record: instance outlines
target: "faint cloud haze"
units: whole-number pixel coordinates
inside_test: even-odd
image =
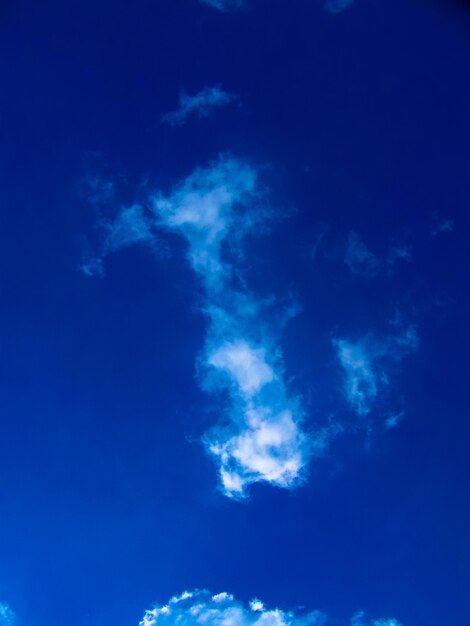
[[[221,11],[226,12],[240,8],[244,5],[243,0],[199,0],[204,4]]]
[[[348,266],[351,275],[356,276],[375,277],[381,270],[382,264],[378,257],[367,247],[358,233],[354,231],[349,231],[348,238],[344,259],[345,264]]]
[[[183,91],[180,93],[178,109],[163,115],[161,121],[172,126],[176,126],[184,124],[190,117],[204,118],[209,116],[215,109],[220,108],[234,102],[235,96],[226,92],[219,86],[211,86],[203,89],[194,95],[190,95]]]
[[[138,205],[134,205],[130,207],[122,208],[114,222],[102,222],[101,226],[104,236],[102,239],[101,250],[99,256],[86,253],[80,268],[86,275],[91,276],[97,275],[104,276],[103,259],[110,254],[122,248],[141,243],[155,247],[157,240],[155,235],[152,231],[152,224],[149,218],[144,212],[144,208]]]
[[[243,0],[199,0],[204,4],[223,12],[226,12],[238,9],[244,6]],[[340,13],[353,4],[354,0],[325,0],[323,5],[326,10],[333,14]]]
[[[431,234],[433,237],[440,234],[453,232],[454,228],[454,221],[449,218],[442,218],[435,212],[433,216],[434,225],[432,229]]]
[[[339,13],[341,12],[351,5],[352,5],[354,0],[326,0],[324,4],[324,8],[328,11],[332,13]]]
[[[235,599],[233,595],[225,592],[212,595],[207,591],[184,592],[181,596],[172,597],[167,604],[148,610],[138,626],[194,626],[203,624],[207,626],[315,626],[341,625],[339,621],[331,619],[321,611],[304,612],[284,611],[278,608],[268,609],[261,600],[257,599],[252,600],[247,607],[241,602]],[[366,620],[364,612],[359,612],[351,619],[350,626],[402,626],[396,619],[390,619]]]
[[[344,373],[344,391],[346,399],[353,410],[360,416],[365,416],[370,413],[372,405],[378,397],[380,390],[389,383],[388,368],[387,364],[393,361],[399,361],[408,353],[417,349],[419,341],[414,326],[408,326],[398,334],[384,339],[378,339],[368,335],[357,340],[350,340],[342,338],[333,339],[333,344]],[[386,428],[395,427],[404,416],[400,413],[387,417]]]
[[[0,602],[0,626],[16,626],[17,622],[17,616],[10,607],[6,604]]]
[[[343,260],[347,266],[352,277],[373,278],[385,274],[390,274],[397,263],[402,262],[410,262],[412,258],[410,247],[404,245],[394,246],[390,248],[386,256],[380,257],[368,248],[360,235],[354,231],[350,231],[348,237]]]
[[[354,615],[351,621],[351,626],[403,626],[398,620],[391,618],[383,618],[370,621],[366,619],[365,613],[362,610]]]

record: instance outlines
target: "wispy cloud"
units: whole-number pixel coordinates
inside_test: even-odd
[[[369,248],[358,233],[350,230],[343,259],[344,263],[348,266],[351,276],[356,277],[369,278],[373,278],[381,274],[390,274],[397,263],[402,262],[410,262],[412,258],[410,247],[403,245],[396,245],[390,248],[386,256],[380,257],[371,250]]]
[[[224,592],[212,595],[207,591],[197,591],[185,592],[179,596],[172,597],[167,604],[154,607],[146,612],[138,626],[194,626],[198,624],[208,626],[318,626],[339,625],[338,620],[330,620],[328,616],[320,611],[298,612],[267,608],[263,602],[257,598],[253,599],[247,606],[235,599],[232,594]],[[351,626],[402,626],[396,619],[384,619],[365,621],[365,614],[361,612],[355,615],[350,622]]]
[[[82,270],[89,274],[102,271],[104,257],[117,249],[134,243],[155,246],[155,231],[168,231],[178,234],[186,241],[188,262],[198,276],[204,289],[203,309],[209,322],[205,349],[197,362],[203,387],[211,393],[222,392],[231,402],[223,410],[223,420],[203,437],[208,452],[218,461],[222,491],[229,496],[239,498],[246,496],[246,487],[255,482],[264,482],[289,489],[301,481],[309,458],[314,454],[320,454],[328,444],[331,428],[307,436],[302,427],[303,415],[298,399],[290,394],[285,383],[281,353],[276,341],[282,318],[289,314],[275,312],[275,301],[259,301],[246,287],[240,276],[240,261],[244,239],[260,230],[272,214],[262,203],[263,194],[256,170],[251,166],[236,159],[221,157],[207,167],[197,169],[167,194],[154,193],[146,207],[138,205],[122,210],[114,221],[106,225],[100,255],[83,266]]]
[[[158,251],[163,232],[176,234],[186,242],[186,256],[202,287],[201,309],[208,320],[205,346],[197,360],[197,376],[203,389],[217,398],[220,416],[216,423],[202,438],[204,445],[217,464],[221,490],[229,497],[244,498],[251,484],[260,482],[289,489],[303,482],[310,459],[324,454],[333,439],[345,429],[338,421],[306,433],[301,400],[287,386],[279,337],[283,325],[296,312],[296,308],[283,306],[274,299],[260,299],[248,289],[243,273],[245,240],[266,230],[266,224],[278,217],[266,201],[266,193],[253,166],[237,159],[222,156],[205,167],[198,168],[167,192],[153,192],[144,203],[121,208],[113,221],[101,223],[102,241],[96,256],[90,255],[80,268],[86,275],[103,274],[104,259],[111,253],[134,244]],[[366,416],[388,380],[388,369],[391,360],[398,360],[417,345],[417,337],[413,327],[404,328],[400,319],[396,334],[392,338],[376,339],[369,335],[356,341],[339,336],[333,342],[345,376],[344,387],[347,400],[358,416]],[[373,264],[368,253],[356,253],[362,264]],[[389,407],[386,429],[394,426]],[[357,239],[353,239],[355,249],[360,248]]]
[[[315,260],[319,250],[329,230],[329,225],[325,226],[322,226],[316,236],[310,251],[311,256],[312,260]]]
[[[339,339],[334,342],[337,352],[338,357],[345,372],[345,393],[348,401],[359,415],[363,415],[369,413],[370,409],[370,403],[377,397],[378,389],[377,376],[372,365],[373,358],[362,340],[354,343],[344,339]]]
[[[190,95],[183,91],[180,93],[178,109],[162,116],[161,121],[168,124],[175,126],[184,124],[190,117],[204,118],[209,116],[215,109],[225,106],[231,103],[235,100],[235,96],[226,92],[219,86],[211,86],[203,89],[194,95]]]
[[[0,626],[15,626],[17,623],[17,616],[10,607],[6,604],[0,602]]]
[[[402,626],[400,622],[393,618],[383,618],[370,621],[366,619],[365,613],[362,610],[354,615],[351,621],[351,626]]]
[[[340,13],[352,4],[354,0],[326,0],[324,4],[324,8],[328,11],[332,13]]]
[[[392,361],[399,361],[407,354],[418,347],[418,339],[415,326],[408,326],[398,334],[382,339],[374,338],[371,334],[356,340],[338,338],[333,340],[337,355],[344,372],[344,388],[345,396],[352,409],[360,416],[365,416],[370,413],[372,406],[377,399],[381,389],[389,383],[388,364]],[[398,424],[401,414],[396,414],[394,419],[390,415],[386,421],[386,426],[390,428]]]
[[[188,244],[188,260],[205,287],[206,299],[205,311],[209,321],[209,328],[205,351],[200,360],[205,388],[210,390],[227,389],[231,400],[229,425],[214,427],[204,438],[207,448],[218,461],[222,488],[225,494],[234,497],[243,497],[249,484],[256,482],[265,482],[281,487],[292,487],[300,480],[311,450],[311,443],[301,428],[302,414],[297,401],[289,396],[283,379],[282,358],[278,347],[272,345],[274,331],[261,321],[260,312],[267,314],[267,309],[239,282],[233,263],[237,264],[242,241],[267,215],[260,205],[261,194],[256,171],[240,161],[223,158],[208,168],[196,171],[168,196],[155,196],[154,207],[161,224],[183,236]]]
[[[122,208],[114,221],[110,222],[102,221],[101,226],[103,235],[98,256],[87,251],[84,256],[80,268],[87,276],[103,276],[104,272],[103,265],[103,260],[110,254],[124,247],[131,246],[135,244],[143,244],[155,247],[157,240],[154,230],[152,221],[145,212],[143,207],[139,205],[134,205]]]
[[[378,257],[366,246],[359,234],[354,231],[350,231],[348,235],[348,239],[344,257],[344,261],[350,271],[351,275],[356,276],[374,277],[382,270],[382,264]]]
[[[385,428],[388,430],[395,428],[403,421],[405,415],[403,410],[392,413],[385,418]]]
[[[441,218],[436,211],[433,215],[434,224],[430,234],[434,237],[440,234],[453,232],[454,228],[454,221],[449,218]]]
[[[219,10],[223,12],[227,12],[231,10],[235,10],[241,8],[244,4],[243,0],[200,0],[202,3]]]

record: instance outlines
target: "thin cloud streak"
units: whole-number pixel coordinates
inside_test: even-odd
[[[138,626],[197,626],[203,624],[207,626],[321,626],[335,625],[339,626],[339,622],[330,618],[322,612],[317,610],[305,612],[284,611],[278,608],[272,609],[267,608],[263,602],[257,598],[253,599],[247,606],[235,599],[231,593],[223,592],[213,595],[207,590],[197,590],[190,592],[186,591],[182,595],[173,597],[166,605],[158,605],[146,612]],[[402,626],[397,620],[392,618],[367,621],[365,615],[362,611],[355,614],[350,621],[350,626]]]
[[[211,86],[203,89],[194,95],[190,95],[183,91],[180,93],[178,109],[163,115],[161,121],[172,126],[176,126],[184,124],[190,117],[195,117],[201,119],[209,116],[214,110],[222,107],[234,102],[235,96],[226,92],[219,86]]]

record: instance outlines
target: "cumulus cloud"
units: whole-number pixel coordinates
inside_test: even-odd
[[[403,245],[392,246],[385,257],[380,257],[371,250],[367,246],[360,235],[354,231],[349,231],[347,243],[343,259],[353,277],[373,278],[379,275],[390,274],[397,263],[402,262],[410,262],[412,258],[410,247]]]
[[[16,615],[10,607],[6,604],[0,602],[0,626],[15,626],[17,623],[17,619]]]
[[[211,86],[203,89],[194,95],[190,95],[183,91],[180,93],[178,109],[162,116],[161,121],[170,125],[175,126],[184,124],[190,117],[204,118],[208,116],[215,110],[233,102],[235,97],[225,91],[219,86]],[[222,10],[226,2],[216,2],[213,6]]]
[[[339,338],[333,340],[337,355],[344,372],[344,390],[346,399],[355,412],[360,416],[364,416],[370,413],[372,405],[376,400],[381,389],[389,383],[388,366],[389,361],[399,361],[407,354],[418,347],[418,339],[415,327],[410,325],[398,334],[382,339],[377,339],[370,335],[354,340]],[[386,427],[390,428],[396,426],[402,417],[401,412],[388,417],[386,421]]]
[[[276,338],[282,319],[289,315],[272,315],[272,325],[269,319],[275,305],[274,301],[259,301],[246,287],[240,277],[240,261],[244,238],[258,231],[272,213],[264,209],[261,200],[263,196],[256,171],[253,167],[236,159],[221,157],[207,167],[197,169],[168,193],[154,193],[145,206],[136,205],[122,209],[114,221],[105,225],[101,254],[82,266],[83,272],[90,274],[102,271],[103,259],[111,252],[132,244],[155,246],[155,233],[165,231],[180,235],[185,241],[188,262],[199,278],[204,291],[204,311],[208,321],[206,346],[197,363],[203,387],[211,393],[219,393],[229,402],[223,404],[223,419],[203,437],[204,444],[218,464],[221,487],[226,495],[237,498],[245,497],[247,486],[258,481],[289,489],[301,481],[308,461],[312,454],[319,454],[328,444],[332,429],[322,430],[308,437],[302,428],[303,414],[298,400],[290,395],[284,380],[282,357]]]
[[[185,592],[181,595],[171,598],[167,604],[154,607],[146,612],[139,626],[248,626],[318,626],[339,625],[338,620],[331,620],[323,613],[316,610],[308,612],[285,611],[277,608],[273,609],[267,608],[263,602],[256,598],[249,603],[248,607],[241,602],[235,599],[233,595],[225,592],[212,595],[207,591],[197,591]],[[351,619],[350,626],[402,626],[396,619],[382,619],[367,621],[363,612],[359,612]]]

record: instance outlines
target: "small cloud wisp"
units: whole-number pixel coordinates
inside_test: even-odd
[[[390,248],[386,256],[380,257],[367,247],[361,236],[355,231],[348,232],[348,238],[343,260],[348,267],[350,274],[353,278],[374,278],[380,275],[386,274],[391,275],[396,264],[400,262],[411,262],[412,258],[410,247],[403,245],[397,245]]]
[[[370,335],[354,341],[342,338],[333,339],[333,343],[336,353],[344,372],[344,391],[346,399],[353,410],[361,417],[368,415],[373,404],[377,399],[381,388],[388,384],[387,362],[401,360],[404,356],[418,347],[419,340],[414,326],[409,326],[396,336],[392,336],[382,340],[375,339]],[[402,413],[387,418],[386,427],[390,428],[396,426],[402,418]]]
[[[340,13],[348,7],[353,4],[353,0],[326,0],[324,4],[324,8],[331,13],[335,14]]]
[[[235,96],[225,91],[219,86],[211,86],[203,89],[194,95],[190,95],[183,91],[179,95],[179,105],[177,110],[167,113],[162,116],[161,121],[172,126],[177,126],[182,125],[191,117],[195,117],[201,119],[209,116],[214,110],[222,107],[234,102]]]

